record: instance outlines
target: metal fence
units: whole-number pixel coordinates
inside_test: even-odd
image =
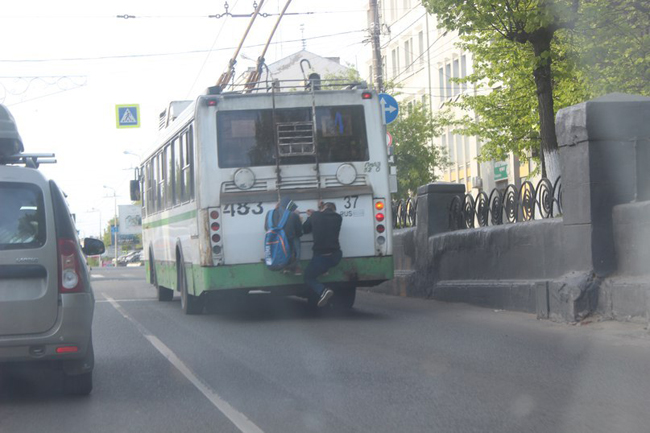
[[[393,228],[397,228],[416,227],[417,198],[413,197],[409,197],[405,199],[395,200],[392,201]]]
[[[484,192],[480,192],[476,198],[467,193],[464,197],[455,196],[452,200],[449,210],[449,224],[450,230],[457,230],[467,228],[482,227],[534,220],[538,216],[543,219],[552,218],[562,214],[562,194],[561,177],[553,183],[545,178],[540,180],[535,188],[530,181],[523,182],[520,188],[510,183],[503,192],[495,189],[488,195]]]

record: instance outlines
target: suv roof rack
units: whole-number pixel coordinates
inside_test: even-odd
[[[49,163],[56,163],[55,154],[53,153],[17,153],[12,155],[0,155],[0,165],[24,165],[29,168],[38,168],[40,164]]]

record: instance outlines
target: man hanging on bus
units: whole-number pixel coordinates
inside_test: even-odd
[[[303,226],[303,230],[305,234],[313,233],[313,257],[305,270],[304,281],[312,291],[313,290],[318,297],[318,307],[322,307],[326,306],[333,294],[333,290],[325,288],[323,284],[317,281],[317,277],[324,274],[331,268],[336,266],[341,261],[342,255],[339,242],[339,235],[342,222],[342,217],[337,213],[335,204],[331,202],[327,202],[322,205],[322,209],[318,211],[307,210],[308,217]]]

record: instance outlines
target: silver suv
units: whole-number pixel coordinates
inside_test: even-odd
[[[0,363],[29,363],[38,362],[61,368],[64,373],[64,385],[66,393],[85,395],[91,393],[94,358],[91,330],[94,307],[94,300],[84,254],[94,255],[104,253],[104,243],[95,239],[85,239],[81,249],[73,221],[62,193],[55,183],[46,179],[37,169],[40,162],[53,162],[40,155],[21,153],[24,149],[13,118],[5,106],[0,105]]]

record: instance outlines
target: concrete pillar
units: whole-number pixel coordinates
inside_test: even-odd
[[[465,193],[465,185],[461,184],[437,182],[421,186],[418,189],[417,221],[415,237],[416,257],[416,269],[426,272],[429,261],[429,256],[430,252],[428,246],[429,237],[449,230],[449,210],[451,202],[454,196],[459,196],[463,197]]]
[[[557,115],[556,126],[562,171],[565,257],[569,269],[577,271],[593,271],[597,277],[603,277],[616,270],[612,217],[612,210],[615,205],[631,202],[649,195],[650,178],[647,174],[650,162],[648,149],[650,133],[650,98],[621,94],[610,94],[597,99],[560,110]]]

